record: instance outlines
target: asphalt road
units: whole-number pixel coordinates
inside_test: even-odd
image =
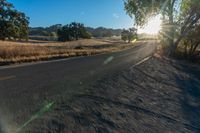
[[[0,132],[13,132],[20,127],[25,123],[47,103],[50,101],[58,101],[62,99],[70,99],[71,96],[78,93],[82,93],[88,90],[83,89],[88,85],[93,83],[99,79],[106,74],[111,74],[122,69],[130,67],[136,64],[145,58],[151,55],[155,49],[156,45],[155,41],[151,41],[147,42],[143,42],[133,48],[124,51],[107,54],[93,56],[87,57],[79,57],[70,59],[66,59],[46,62],[25,64],[21,65],[4,67],[0,67],[0,128]]]

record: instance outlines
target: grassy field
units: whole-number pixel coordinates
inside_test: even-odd
[[[37,41],[31,40],[28,42],[18,42],[4,41],[0,41],[0,65],[6,65],[16,63],[28,62],[46,60],[56,59],[63,58],[78,56],[89,56],[91,55],[104,53],[117,51],[129,48],[134,45],[125,43],[124,42],[118,39],[90,39],[88,40],[81,40],[69,42],[59,42],[41,41]]]

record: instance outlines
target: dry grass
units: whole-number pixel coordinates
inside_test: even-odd
[[[77,56],[86,56],[103,53],[112,52],[124,49],[133,46],[130,44],[125,44],[122,42],[118,40],[113,39],[108,40],[104,39],[91,39],[89,40],[83,40],[68,42],[62,42],[64,43],[58,42],[37,41],[22,42],[18,42],[0,41],[0,65],[2,65],[14,63],[29,62],[34,61],[47,60],[59,58],[63,58]]]

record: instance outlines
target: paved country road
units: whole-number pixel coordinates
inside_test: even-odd
[[[50,102],[56,102],[62,99],[70,99],[73,95],[85,92],[84,88],[89,85],[93,83],[99,79],[106,74],[111,74],[122,69],[131,67],[147,57],[151,56],[154,51],[156,47],[156,41],[150,41],[148,42],[142,42],[133,48],[124,51],[87,57],[80,57],[69,59],[64,59],[62,60],[28,64],[15,66],[0,67],[0,128],[0,132],[14,132],[21,127],[25,126],[33,119],[34,115]]]

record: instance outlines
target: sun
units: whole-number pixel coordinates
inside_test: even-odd
[[[138,33],[141,34],[141,33],[152,34],[158,34],[161,29],[161,27],[162,21],[160,16],[159,15],[150,19],[145,27],[141,28],[138,29]]]

